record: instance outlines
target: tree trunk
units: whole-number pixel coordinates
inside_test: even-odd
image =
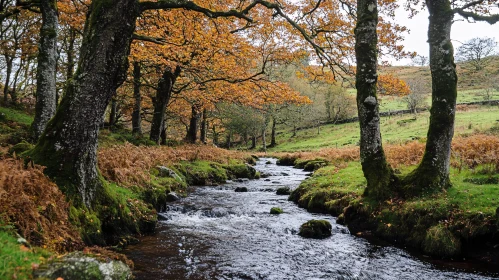
[[[167,67],[164,72],[158,83],[158,87],[155,100],[154,101],[154,110],[153,119],[151,124],[150,139],[151,140],[160,145],[161,132],[164,127],[166,108],[170,100],[173,87],[176,79],[180,73],[180,68],[178,65],[173,73],[171,68]]]
[[[116,121],[117,109],[117,103],[116,98],[112,98],[110,108],[111,106],[111,111],[109,115],[109,127],[111,130],[115,126],[117,119]]]
[[[266,128],[262,129],[262,143],[263,151],[266,152],[267,150],[266,135]]]
[[[134,97],[134,106],[132,114],[132,133],[135,135],[140,135],[142,134],[141,123],[141,97],[140,88],[141,84],[140,82],[141,74],[141,70],[140,63],[136,61],[133,65],[133,69]]]
[[[200,133],[200,139],[202,143],[206,144],[207,142],[207,110],[205,109],[203,109],[201,126]]]
[[[192,106],[191,109],[191,115],[189,127],[188,132],[186,138],[187,142],[191,143],[195,143],[197,139],[198,122],[199,122],[200,115],[196,107],[197,106]]]
[[[257,141],[257,137],[258,136],[254,135],[252,137],[252,146],[250,148],[251,150],[256,148]]]
[[[6,63],[6,75],[4,87],[4,104],[7,105],[8,103],[9,87],[10,89],[9,83],[10,85],[10,79],[13,66],[13,58],[10,57],[6,55],[5,57]]]
[[[36,96],[35,115],[31,128],[31,133],[34,140],[38,139],[45,129],[50,119],[54,116],[56,109],[56,94],[57,90],[56,85],[56,74],[57,68],[56,63],[58,55],[57,50],[58,19],[57,4],[57,0],[40,0],[40,7],[42,14],[42,25],[40,31],[40,41],[38,58]]]
[[[432,78],[432,106],[430,112],[430,121],[425,152],[420,165],[404,179],[404,191],[407,196],[411,196],[443,189],[450,186],[450,181],[449,177],[451,144],[454,132],[454,126],[457,92],[457,77],[453,54],[453,46],[450,39],[451,28],[454,14],[449,0],[434,0],[426,2],[430,14],[429,19],[428,41],[430,46],[430,66]]]
[[[160,145],[166,145],[167,143],[167,135],[166,133],[167,129],[167,125],[166,118],[163,122],[163,125],[161,129],[161,133],[160,138],[161,138]]]
[[[232,131],[230,130],[229,129],[227,136],[227,141],[226,145],[228,150],[230,150],[231,146],[232,135]]]
[[[367,181],[367,187],[364,194],[381,199],[388,197],[394,194],[394,182],[396,179],[391,168],[388,164],[383,149],[379,122],[380,120],[378,103],[376,90],[377,76],[377,35],[376,31],[378,20],[377,0],[357,0],[357,25],[355,29],[356,42],[355,49],[357,64],[356,78],[357,100],[358,113],[360,125],[360,150],[361,162],[364,175]]]
[[[271,142],[270,147],[275,147],[277,145],[276,140],[276,121],[274,117],[272,118],[271,135]]]
[[[76,36],[76,30],[72,28],[71,27],[68,45],[67,54],[67,63],[66,76],[66,80],[68,81],[73,77],[74,71],[74,55],[75,49],[74,51],[75,46]]]
[[[218,144],[218,132],[216,130],[216,125],[212,125],[213,141],[213,143],[216,147]]]
[[[105,1],[92,1],[86,21],[78,68],[74,77],[68,86],[54,118],[48,123],[47,127],[30,155],[35,162],[46,166],[45,173],[52,177],[74,203],[82,203],[90,208],[100,204],[100,198],[105,197],[105,187],[97,168],[97,138],[100,124],[110,100],[125,79],[128,65],[127,58],[129,54],[132,35],[135,29],[135,22],[139,12],[137,0],[123,0]]]

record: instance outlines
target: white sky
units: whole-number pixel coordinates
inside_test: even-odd
[[[402,7],[397,10],[395,19],[398,24],[408,27],[410,30],[410,34],[406,36],[404,44],[407,51],[415,51],[420,55],[429,56],[429,48],[427,42],[428,14],[427,10],[422,11],[412,19],[407,18],[409,14]],[[495,38],[495,40],[499,42],[499,24],[491,25],[482,22],[470,23],[465,20],[460,20],[461,18],[456,15],[455,18],[455,22],[452,27],[451,38],[453,41],[454,49],[457,49],[461,44],[461,43],[476,37],[484,37]],[[407,65],[411,63],[411,59],[407,59],[399,61],[392,61],[393,65]]]

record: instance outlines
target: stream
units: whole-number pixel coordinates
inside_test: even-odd
[[[336,224],[334,216],[309,213],[287,200],[288,196],[278,196],[275,192],[278,187],[287,186],[294,190],[310,173],[290,167],[275,165],[276,159],[259,159],[255,168],[259,171],[270,176],[264,179],[228,183],[220,186],[199,187],[185,199],[169,204],[166,212],[159,213],[161,220],[154,235],[143,237],[139,244],[128,247],[124,252],[135,264],[134,275],[139,279],[331,279],[499,279],[499,274],[479,272],[479,268],[466,264],[466,269],[439,265],[395,247],[374,244],[364,239],[351,235],[346,227]],[[311,219],[324,219],[330,221],[333,227],[333,236],[324,240],[305,239],[297,235],[300,225]],[[280,215],[269,215],[271,207],[281,207],[285,212]],[[248,187],[248,192],[235,192],[235,187]]]

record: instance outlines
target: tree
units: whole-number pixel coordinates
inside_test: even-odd
[[[417,66],[423,67],[428,65],[428,62],[429,60],[427,56],[417,55],[412,59],[412,63]]]
[[[417,108],[421,108],[426,106],[426,95],[430,90],[426,84],[422,79],[415,79],[413,80],[409,80],[407,83],[410,89],[410,93],[404,96],[403,99],[407,106],[407,109],[411,110],[415,114],[417,114]]]
[[[383,149],[379,121],[379,105],[377,95],[377,82],[378,78],[377,71],[378,58],[377,34],[376,29],[378,22],[378,6],[376,0],[357,0],[357,24],[355,30],[356,43],[355,47],[356,59],[358,67],[356,73],[357,104],[360,127],[360,156],[363,173],[367,181],[367,186],[365,191],[365,195],[383,199],[393,195],[396,191],[395,184],[398,180],[388,163]]]
[[[405,196],[412,196],[427,192],[439,191],[451,186],[449,176],[451,143],[453,138],[456,107],[457,89],[457,79],[456,66],[454,62],[454,51],[450,36],[454,15],[458,14],[465,18],[488,22],[492,24],[499,21],[499,15],[490,14],[494,6],[492,1],[479,0],[471,2],[465,1],[435,0],[425,2],[429,12],[428,40],[430,47],[430,67],[432,79],[432,106],[430,112],[430,120],[425,151],[421,162],[415,170],[401,180]],[[420,1],[415,0],[409,4],[416,4]]]
[[[314,42],[314,38],[319,41],[323,40],[324,45],[334,45],[322,35],[332,33],[326,29],[320,32],[314,28],[312,36],[284,12],[282,6],[278,3],[256,0],[249,2],[246,6],[242,6],[240,1],[216,1],[204,4],[217,10],[210,10],[191,1],[168,0],[158,1],[117,0],[113,1],[93,0],[90,6],[87,15],[77,69],[72,80],[68,85],[55,115],[48,124],[34,149],[28,153],[35,162],[46,166],[45,173],[54,179],[63,190],[78,203],[90,208],[110,198],[97,168],[97,137],[104,113],[111,99],[115,95],[117,88],[125,81],[128,65],[128,57],[137,19],[143,12],[150,10],[182,9],[198,12],[212,19],[229,17],[234,18],[234,27],[244,28],[243,23],[255,23],[251,16],[271,18],[272,14],[281,17],[309,43],[321,58],[328,59],[324,50]],[[395,38],[385,32],[380,38]],[[265,101],[268,96],[262,95],[256,97]],[[303,23],[305,17],[310,17],[310,12],[300,19]],[[334,66],[334,59],[330,58],[328,62]],[[336,34],[340,41],[344,34]],[[342,47],[334,48],[342,54]],[[342,16],[340,11],[330,10]],[[262,9],[251,14],[257,7]]]
[[[58,55],[57,46],[58,22],[57,1],[53,0],[40,0],[40,10],[42,14],[42,25],[40,31],[40,45],[38,53],[37,81],[36,96],[35,117],[31,126],[32,136],[35,141],[40,137],[50,119],[54,116],[56,109],[56,94],[57,90],[56,85],[56,74],[57,68],[56,63]]]
[[[474,38],[466,42],[460,46],[457,50],[456,58],[459,61],[467,62],[474,67],[476,71],[482,70],[486,65],[488,61],[484,59],[488,57],[495,54],[497,49],[497,42],[492,38],[488,38]]]

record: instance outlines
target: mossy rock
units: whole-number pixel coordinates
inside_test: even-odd
[[[221,183],[225,183],[228,178],[227,174],[227,170],[220,164],[216,163],[212,163],[204,161],[197,161],[193,162],[184,162],[175,164],[174,168],[178,171],[186,178],[186,182],[190,185],[207,185]]]
[[[13,146],[8,150],[8,154],[12,156],[15,152],[16,155],[19,155],[24,152],[30,150],[34,147],[34,145],[25,141],[23,141]]]
[[[461,252],[461,241],[453,235],[451,231],[441,224],[439,224],[428,229],[427,233],[422,245],[422,248],[425,253],[431,255],[445,258],[449,258],[459,256]]]
[[[234,164],[223,167],[229,172],[229,177],[234,178],[243,178],[254,179],[256,175],[256,169],[246,164]]]
[[[294,166],[295,164],[296,159],[297,161],[297,156],[291,155],[286,155],[279,158],[276,163],[277,165],[286,166]]]
[[[291,191],[289,187],[281,187],[277,189],[276,194],[279,195],[290,195]]]
[[[327,162],[323,160],[313,160],[306,163],[303,169],[306,171],[315,171],[320,168],[326,166],[327,166]]]
[[[248,192],[248,191],[247,187],[236,187],[235,192]]]
[[[61,258],[57,258],[42,266],[33,272],[35,278],[48,279],[83,279],[102,280],[106,279],[119,280],[125,280],[132,279],[131,269],[124,263],[120,261],[102,261],[88,255],[86,255],[81,252],[73,252]]]
[[[329,221],[323,220],[310,220],[302,225],[299,230],[299,235],[305,238],[323,239],[328,237],[332,235],[332,227]]]
[[[282,209],[278,207],[272,207],[270,211],[270,214],[278,214],[276,215],[284,213]]]

